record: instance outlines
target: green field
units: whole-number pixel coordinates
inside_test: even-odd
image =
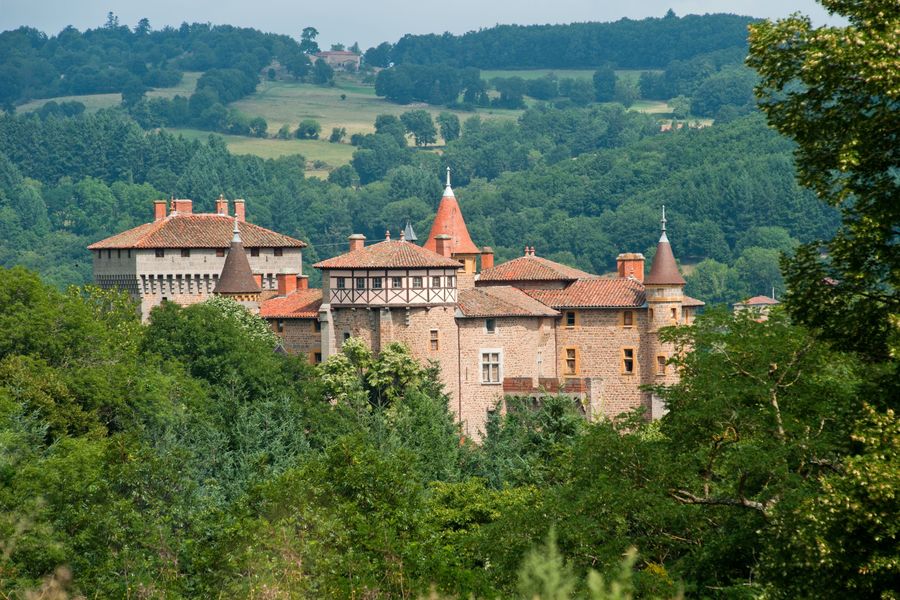
[[[259,138],[221,134],[196,129],[176,128],[167,128],[166,131],[177,135],[181,135],[190,140],[206,141],[210,135],[216,135],[224,138],[229,150],[235,154],[251,154],[266,158],[276,158],[282,156],[294,154],[301,154],[309,161],[319,160],[326,163],[331,167],[336,167],[349,162],[355,148],[347,143],[335,144],[322,140],[304,140],[292,139],[286,140]]]
[[[339,79],[334,87],[324,87],[316,85],[283,81],[264,81],[258,87],[256,93],[230,105],[249,115],[264,117],[268,123],[270,133],[275,133],[284,123],[294,127],[303,119],[313,118],[322,125],[322,135],[328,137],[333,127],[345,127],[348,134],[373,132],[375,118],[382,113],[398,115],[413,109],[424,108],[435,116],[448,109],[420,104],[398,105],[376,96],[373,86],[360,84],[351,80]],[[476,112],[483,118],[516,119],[522,111],[481,109]],[[474,113],[458,111],[449,111],[458,115],[462,122]]]
[[[74,96],[66,96],[32,100],[17,107],[17,112],[24,113],[39,110],[46,102],[54,101],[58,103],[68,101],[78,101],[85,105],[86,111],[93,112],[105,108],[117,107],[121,102],[121,93],[109,93],[107,94],[97,94]],[[201,73],[193,72],[185,72],[181,82],[176,86],[169,88],[161,88],[149,90],[146,94],[147,98],[160,97],[170,98],[176,95],[190,96],[193,92]]]

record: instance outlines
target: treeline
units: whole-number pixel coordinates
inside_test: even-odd
[[[88,243],[148,220],[150,197],[192,197],[198,210],[211,210],[218,194],[246,198],[251,220],[312,243],[303,255],[307,264],[344,251],[348,234],[358,232],[374,240],[410,220],[418,232],[428,232],[442,188],[440,174],[448,164],[474,240],[494,248],[500,261],[520,255],[522,244],[536,245],[539,254],[597,273],[611,272],[618,252],[639,250],[651,257],[658,233],[659,205],[666,204],[675,254],[686,263],[701,262],[689,277],[689,293],[711,302],[734,302],[752,295],[783,291],[777,256],[801,243],[831,235],[839,216],[794,182],[792,145],[770,131],[757,115],[712,128],[661,133],[651,117],[608,105],[561,109],[545,105],[527,110],[518,122],[472,118],[461,124],[449,113],[440,120],[440,130],[448,139],[442,156],[407,146],[406,134],[431,144],[437,128],[426,111],[412,111],[403,117],[379,116],[374,134],[353,137],[357,147],[351,163],[333,171],[328,182],[303,178],[303,157],[270,160],[230,154],[219,137],[207,143],[189,142],[162,132],[145,132],[124,116],[111,111],[73,118],[22,116],[0,118],[0,150],[6,175],[0,185],[4,226],[2,265],[28,264],[60,284],[87,281],[90,275]],[[39,222],[49,218],[48,235],[34,235],[35,218],[20,216],[37,211]],[[319,272],[307,268],[315,283]]]
[[[133,29],[119,22],[111,12],[105,26],[81,32],[70,26],[54,36],[26,27],[0,33],[0,107],[10,110],[17,103],[30,99],[69,95],[121,92],[127,104],[138,100],[146,89],[153,87],[171,87],[181,80],[183,71],[209,71],[215,69],[235,69],[255,81],[260,71],[276,57],[289,68],[304,75],[309,68],[309,61],[297,42],[288,36],[263,33],[254,29],[196,23],[154,30],[147,19],[142,19]],[[219,101],[229,102],[221,89]]]
[[[365,51],[365,60],[370,66],[386,67],[392,62],[396,64],[435,64],[486,69],[545,68],[561,69],[592,68],[608,61],[623,69],[661,69],[674,60],[686,60],[698,55],[733,47],[746,48],[747,26],[753,22],[752,18],[728,14],[687,15],[679,18],[670,11],[665,17],[636,20],[625,19],[607,23],[576,23],[560,25],[501,25],[457,36],[449,34],[406,35],[395,44],[385,43]]]
[[[460,436],[435,369],[417,364],[404,347],[392,343],[375,356],[357,339],[345,341],[341,352],[318,367],[273,351],[275,340],[267,325],[230,300],[219,299],[184,308],[166,303],[143,326],[126,298],[91,288],[57,292],[23,269],[0,270],[0,435],[4,441],[4,477],[0,478],[1,593],[11,597],[38,595],[38,588],[101,597],[323,597],[574,598],[592,600],[762,595],[769,597],[876,598],[892,584],[895,568],[867,568],[897,559],[890,533],[898,509],[891,493],[897,482],[897,418],[885,409],[894,399],[876,392],[879,370],[816,339],[778,313],[764,323],[715,311],[688,327],[662,334],[679,346],[692,349],[673,359],[683,376],[679,385],[655,390],[670,408],[664,420],[647,425],[635,414],[618,422],[585,420],[570,398],[507,399],[507,410],[492,413],[480,446]]]

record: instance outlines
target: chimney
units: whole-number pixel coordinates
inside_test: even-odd
[[[224,195],[220,195],[220,196],[216,201],[216,213],[219,215],[228,216],[228,201],[224,197]]]
[[[172,199],[172,213],[184,214],[188,214],[188,215],[192,213],[192,201],[188,199]]]
[[[243,199],[235,199],[234,201],[235,215],[240,222],[245,222],[245,203]]]
[[[292,293],[297,289],[298,279],[298,275],[294,273],[289,274],[281,273],[276,275],[278,294],[280,296],[286,296]]]
[[[642,283],[644,279],[644,269],[645,257],[640,253],[623,253],[617,256],[617,273],[619,277],[633,277]]]
[[[167,210],[167,200],[156,200],[154,203],[154,220],[157,221],[165,219]]]
[[[296,289],[301,290],[308,289],[308,275],[299,275],[299,273],[296,277]]]
[[[440,234],[435,237],[436,245],[436,252],[442,256],[450,258],[451,254],[451,242],[452,238],[446,234]]]
[[[486,246],[482,248],[481,261],[481,270],[483,271],[494,267],[494,253],[492,248]]]
[[[349,251],[352,252],[357,250],[361,250],[364,246],[366,238],[363,234],[353,234],[348,237],[349,243]]]

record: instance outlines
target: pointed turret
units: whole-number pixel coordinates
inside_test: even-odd
[[[410,221],[408,219],[406,225],[402,233],[403,239],[409,242],[416,242],[418,238],[417,237],[413,228]]]
[[[662,207],[661,231],[661,236],[658,243],[656,253],[653,259],[650,272],[644,281],[645,285],[663,285],[684,286],[686,282],[679,272],[676,261],[667,237],[666,228],[665,206]]]
[[[233,238],[221,273],[213,293],[218,295],[229,296],[242,303],[257,303],[257,310],[261,289],[254,277],[245,251],[242,244],[237,215],[234,220]]]
[[[441,235],[450,235],[450,248],[452,255],[477,255],[481,253],[472,241],[450,183],[450,170],[448,166],[446,186],[438,208],[437,214],[428,238],[424,245],[428,250],[436,251],[436,236]]]

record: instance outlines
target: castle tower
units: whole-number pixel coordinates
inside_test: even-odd
[[[446,186],[432,227],[428,238],[424,245],[425,248],[434,252],[441,253],[460,262],[462,266],[459,279],[459,288],[473,287],[477,267],[477,257],[482,253],[472,241],[458,203],[450,184],[450,170],[448,166],[447,173]],[[437,238],[443,235],[450,237],[443,244]]]
[[[673,252],[667,236],[665,210],[663,205],[661,223],[661,234],[649,273],[644,281],[645,290],[648,307],[647,320],[647,343],[644,347],[642,359],[647,368],[642,370],[645,375],[644,384],[665,383],[674,383],[678,379],[671,365],[664,364],[672,355],[674,349],[671,345],[660,342],[658,332],[660,328],[686,323],[683,309],[685,280],[679,272]],[[659,418],[666,409],[654,398],[649,398],[647,402],[652,418]]]
[[[233,237],[221,274],[214,290],[214,294],[231,298],[248,308],[251,312],[258,313],[261,292],[261,288],[254,277],[245,251],[241,240],[238,222],[240,218],[236,215],[234,219]]]

